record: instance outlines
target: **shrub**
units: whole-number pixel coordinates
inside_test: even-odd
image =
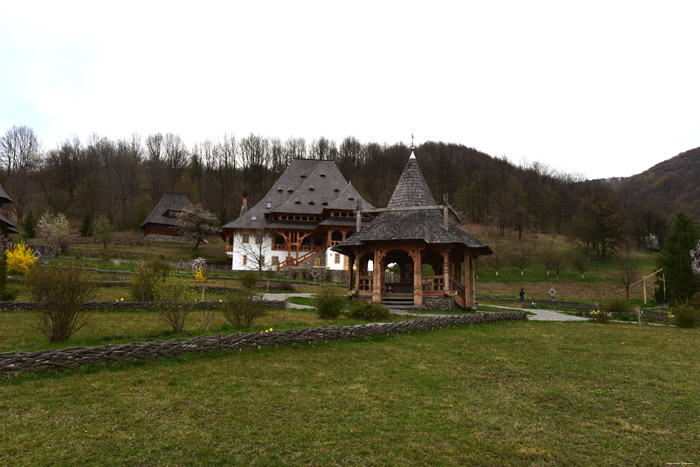
[[[238,291],[232,291],[228,292],[224,301],[223,312],[225,319],[235,327],[239,329],[249,328],[253,325],[254,321],[265,313],[267,308],[266,304],[260,295],[256,295],[250,288]]]
[[[672,323],[683,328],[691,328],[696,326],[700,321],[700,311],[691,302],[683,301],[672,307],[669,315],[672,319]]]
[[[34,265],[37,259],[33,254],[33,251],[23,241],[14,245],[11,249],[6,252],[7,269],[11,272],[22,275],[26,274],[30,267]]]
[[[240,275],[239,279],[242,285],[247,289],[252,289],[256,287],[258,280],[258,276],[256,272],[252,271],[245,271]]]
[[[611,313],[603,311],[604,310],[595,310],[590,313],[590,317],[599,323],[608,323],[611,317]]]
[[[84,308],[86,303],[94,299],[96,292],[96,287],[90,280],[88,276],[76,268],[60,269],[45,267],[31,268],[27,275],[26,286],[32,299],[36,303],[39,314],[39,327],[43,334],[52,342],[65,342],[73,334],[85,325],[89,317]]]
[[[346,298],[342,293],[331,287],[323,287],[316,295],[314,299],[314,303],[317,313],[320,318],[325,320],[336,319],[339,315],[345,304]]]
[[[380,321],[389,319],[391,315],[389,311],[385,306],[365,301],[358,302],[354,302],[351,307],[349,316],[353,319],[369,321]]]
[[[292,292],[296,291],[294,286],[291,282],[287,281],[283,281],[281,282],[273,282],[269,284],[269,290],[272,291],[287,291]]]
[[[181,280],[174,279],[157,284],[154,291],[159,317],[162,321],[171,326],[174,333],[179,334],[183,332],[187,316],[188,316],[194,303],[194,291],[187,283]]]
[[[154,294],[155,287],[159,284],[165,281],[169,274],[170,270],[170,266],[165,262],[161,260],[155,259],[148,263],[141,263],[137,266],[130,290],[132,300],[139,301],[152,301],[155,299]]]
[[[36,235],[36,222],[34,218],[33,212],[30,210],[25,218],[22,228],[22,234],[23,238],[28,239],[34,238]]]
[[[81,225],[79,229],[79,233],[84,237],[92,237],[94,230],[93,220],[91,215],[88,213],[83,217]]]
[[[6,289],[7,281],[7,263],[5,258],[4,255],[0,257],[0,291],[4,291]]]
[[[631,305],[625,298],[619,297],[608,300],[604,305],[603,310],[610,314],[623,315],[631,312]]]

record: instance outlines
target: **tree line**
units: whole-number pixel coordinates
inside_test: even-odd
[[[181,137],[172,133],[159,133],[114,140],[93,134],[84,141],[75,137],[64,140],[56,148],[44,150],[34,129],[24,126],[13,126],[0,139],[0,175],[3,186],[14,201],[10,209],[19,224],[30,210],[63,212],[76,219],[88,214],[95,219],[103,215],[118,229],[136,228],[165,192],[172,191],[187,194],[193,203],[201,203],[216,214],[222,223],[232,220],[238,215],[244,193],[248,194],[250,206],[261,199],[294,158],[332,160],[365,198],[378,207],[387,204],[410,153],[410,148],[403,144],[363,143],[350,135],[339,143],[323,137],[309,141],[292,137],[285,140],[251,134],[241,138],[228,134],[187,147]],[[429,141],[415,148],[416,156],[435,198],[439,200],[447,193],[455,208],[465,214],[468,222],[495,225],[500,234],[517,234],[520,239],[526,230],[573,234],[603,258],[609,257],[627,239],[640,248],[660,249],[666,232],[668,214],[660,207],[631,209],[605,182],[585,180],[579,176],[563,173],[538,162],[514,165],[505,157],[494,157],[464,145]]]

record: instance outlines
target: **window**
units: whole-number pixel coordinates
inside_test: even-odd
[[[251,216],[251,221],[255,221],[257,220],[257,216]]]
[[[340,255],[339,253],[335,253],[334,258],[334,263],[336,264],[340,264]]]
[[[317,257],[318,258],[315,258],[314,262],[314,266],[321,266],[321,259]]]
[[[277,256],[272,256],[271,259],[271,263],[274,267],[275,266],[279,265],[279,257]]]
[[[266,209],[271,209],[272,207],[272,203],[270,202],[266,202]]]
[[[242,258],[242,265],[245,266],[247,265],[247,255],[243,255]]]
[[[265,257],[264,255],[260,257],[260,265],[262,268],[265,264]]]
[[[244,234],[241,235],[241,243],[246,244],[250,243],[249,242],[249,234],[244,233]]]
[[[258,245],[262,244],[263,240],[263,236],[261,235],[256,235],[255,238],[256,244]]]

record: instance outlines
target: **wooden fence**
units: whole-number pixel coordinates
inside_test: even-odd
[[[501,321],[526,319],[526,312],[489,312],[482,313],[423,318],[408,321],[342,326],[332,326],[281,331],[205,336],[188,339],[182,338],[149,342],[136,342],[124,344],[89,347],[74,347],[55,350],[54,349],[34,352],[14,352],[0,353],[0,375],[10,375],[25,371],[40,373],[56,372],[71,369],[79,369],[84,366],[104,363],[108,366],[115,362],[143,359],[165,356],[176,358],[184,354],[246,349],[289,344],[303,344],[334,339],[354,339],[401,333],[429,330],[460,325],[490,323]]]

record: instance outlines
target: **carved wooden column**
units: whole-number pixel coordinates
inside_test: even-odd
[[[475,302],[475,276],[474,257],[470,256],[469,267],[469,285],[471,301],[470,300],[470,305],[472,309],[476,309]]]
[[[421,252],[418,248],[411,250],[411,255],[413,259],[414,265],[414,306],[423,306],[422,285],[421,256]]]
[[[352,290],[353,282],[354,282],[353,277],[353,266],[355,262],[355,257],[351,256],[349,256],[348,263],[348,290]]]
[[[443,277],[444,285],[443,290],[446,292],[451,289],[450,281],[449,256],[449,250],[446,250],[443,254],[444,263],[443,268]]]
[[[379,249],[375,249],[374,252],[373,275],[372,294],[372,303],[381,303],[382,277],[382,270],[381,263],[383,259],[383,250]]]
[[[357,262],[356,268],[357,270],[355,276],[355,295],[359,295],[360,289],[360,276],[363,271],[362,268],[362,257],[364,254],[363,250],[356,253],[356,264]]]
[[[464,301],[465,307],[469,307],[472,301],[470,285],[469,272],[471,265],[471,259],[466,250],[464,256],[464,276],[465,274],[464,283],[464,288],[465,292]]]

